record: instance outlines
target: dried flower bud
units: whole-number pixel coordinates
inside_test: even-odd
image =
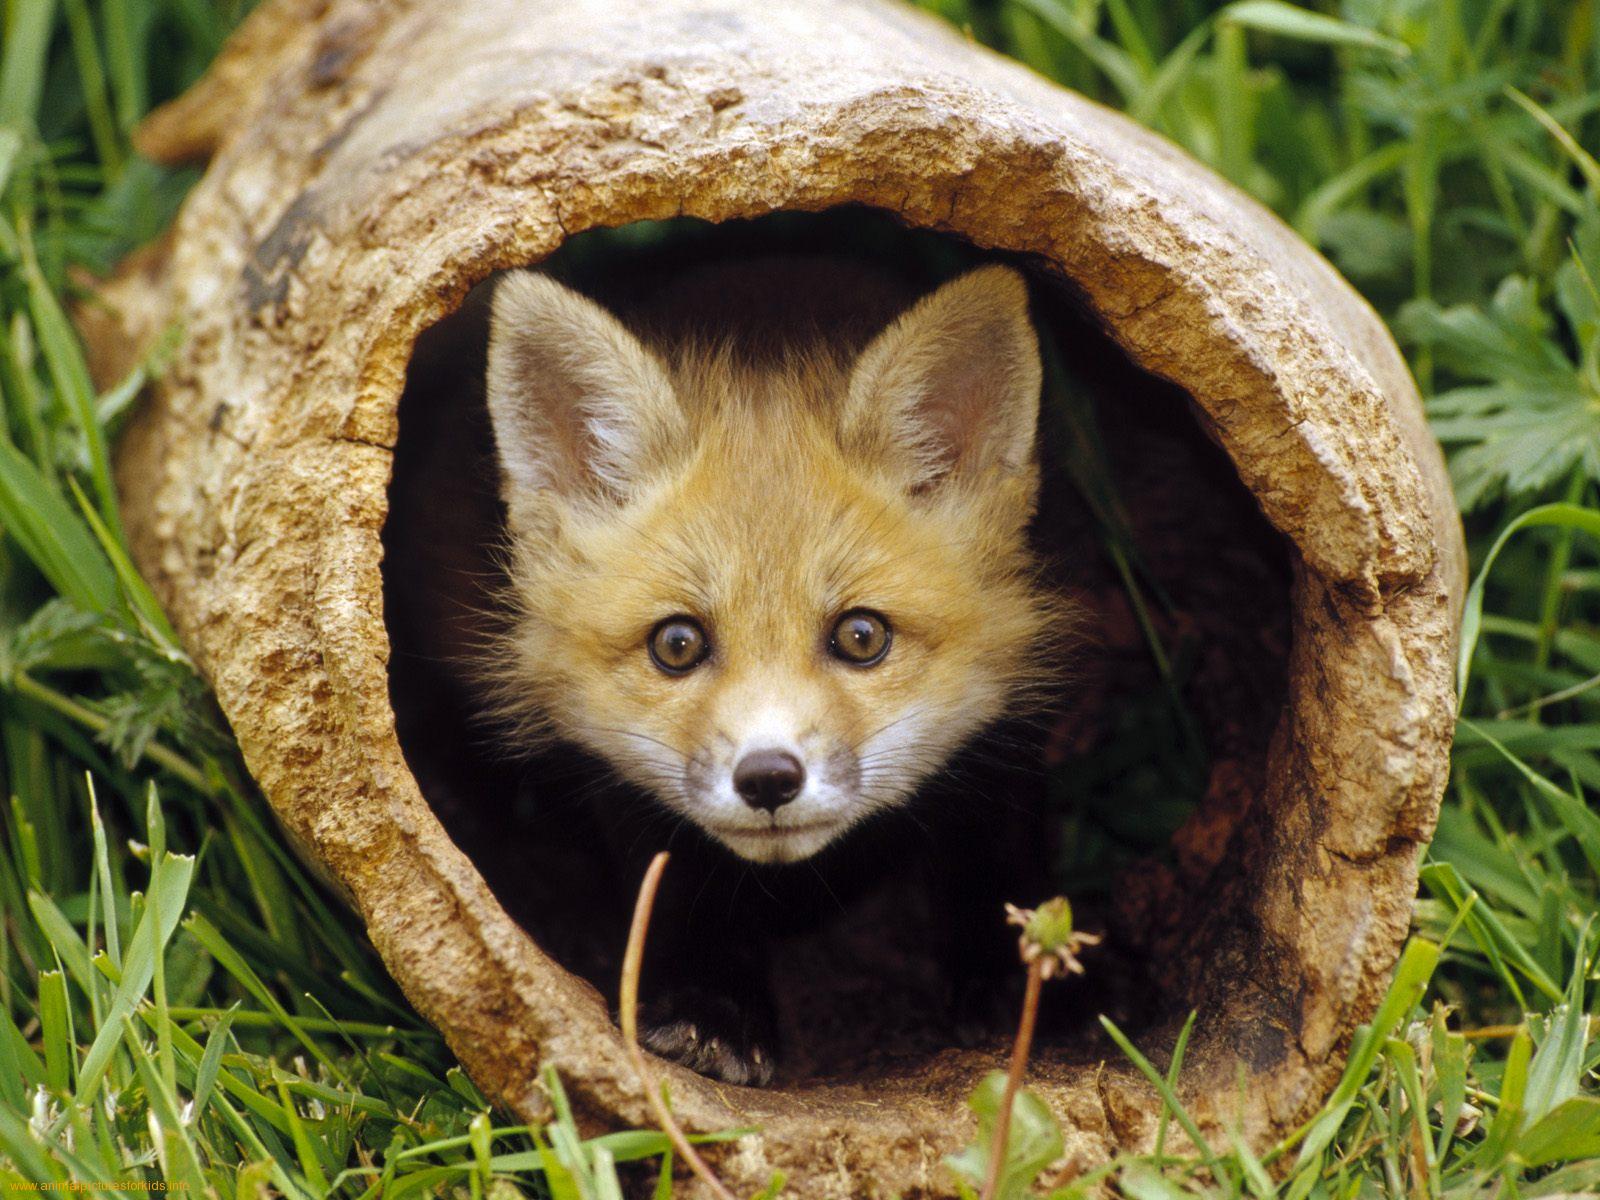
[[[1059,970],[1082,975],[1084,968],[1077,956],[1079,949],[1101,943],[1101,936],[1074,931],[1071,905],[1065,897],[1054,897],[1034,909],[1023,909],[1011,904],[1006,905],[1008,923],[1023,928],[1018,944],[1022,960],[1029,965],[1039,962],[1042,977],[1049,979]]]

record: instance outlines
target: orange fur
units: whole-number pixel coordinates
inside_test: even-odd
[[[488,392],[509,515],[510,618],[486,669],[498,709],[522,743],[553,736],[579,743],[747,859],[790,862],[810,855],[874,812],[901,804],[983,726],[1033,703],[1051,674],[1067,603],[1043,586],[1025,534],[1039,488],[1034,446],[1039,386],[1038,355],[1020,276],[1004,268],[982,268],[927,296],[856,355],[824,344],[792,345],[765,360],[701,342],[647,345],[596,305],[537,274],[511,276],[496,297]],[[741,802],[727,782],[736,756],[766,743],[792,749],[806,765],[806,789],[772,814]],[[894,632],[890,652],[878,666],[856,667],[829,655],[828,634],[840,614],[859,606],[885,614]],[[656,623],[676,613],[695,617],[711,638],[711,657],[689,674],[673,677],[654,667],[645,646]]]

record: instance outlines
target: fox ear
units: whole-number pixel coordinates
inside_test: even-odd
[[[1019,273],[1007,267],[987,265],[939,287],[898,318],[863,351],[852,372],[840,430],[847,449],[872,460],[889,463],[904,476],[908,491],[925,492],[952,478],[971,478],[994,469],[1010,472],[1024,470],[1033,460],[1042,373],[1037,337],[1029,317],[1026,284]]]
[[[663,366],[637,338],[598,304],[538,273],[527,271],[506,276],[495,289],[487,364],[487,403],[513,524],[542,491],[573,498],[626,499],[636,484],[661,464],[683,435],[685,419]]]

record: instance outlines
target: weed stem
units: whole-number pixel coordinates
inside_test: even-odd
[[[1039,957],[1029,963],[1025,994],[1019,1023],[1010,1058],[1006,1083],[998,1113],[990,1148],[987,1173],[980,1200],[992,1200],[996,1197],[1007,1153],[1012,1108],[1028,1064],[1047,963],[1050,959]]]
[[[661,1088],[657,1086],[637,1037],[637,1014],[640,976],[648,927],[659,883],[669,858],[668,852],[662,851],[654,857],[641,883],[624,956],[619,998],[620,1022],[629,1057],[658,1124],[668,1136],[679,1156],[720,1200],[736,1200],[733,1195],[711,1170],[690,1142],[668,1107]]]
[[[101,714],[34,679],[23,671],[16,671],[11,678],[11,686],[17,693],[45,706],[99,734],[103,734],[110,728],[110,721]],[[142,757],[161,767],[202,794],[210,797],[215,790],[211,782],[199,767],[163,745],[152,741],[142,750]]]

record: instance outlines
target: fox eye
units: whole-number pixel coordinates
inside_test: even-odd
[[[843,614],[835,624],[830,638],[829,649],[834,656],[854,666],[874,666],[885,657],[891,645],[892,633],[887,617],[868,609],[854,609]]]
[[[648,649],[651,660],[662,671],[671,675],[685,674],[700,664],[709,653],[710,643],[701,625],[689,616],[677,615],[662,620],[653,628],[648,641]]]

